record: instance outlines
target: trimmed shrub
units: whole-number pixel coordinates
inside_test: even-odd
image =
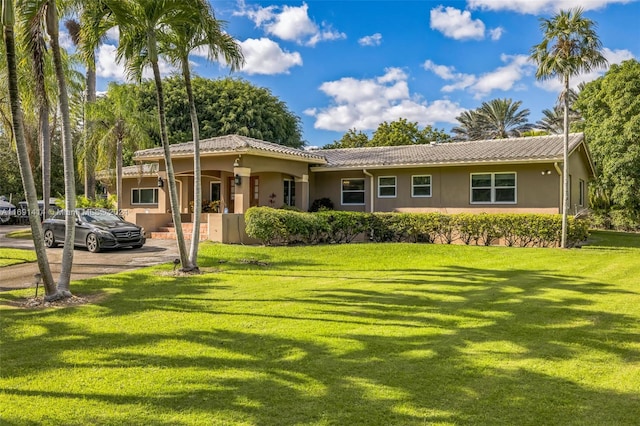
[[[561,215],[541,214],[464,214],[447,215],[439,213],[370,213],[339,211],[320,211],[316,213],[305,213],[287,210],[279,210],[268,207],[253,207],[246,212],[247,235],[260,240],[266,245],[300,243],[307,244],[330,243],[350,243],[358,236],[367,233],[371,241],[378,242],[414,242],[433,243],[438,242],[448,244],[458,241],[464,244],[491,245],[500,241],[507,246],[532,247],[551,247],[558,246],[560,242],[562,221]],[[588,237],[588,225],[586,221],[569,218],[568,247],[574,246]]]

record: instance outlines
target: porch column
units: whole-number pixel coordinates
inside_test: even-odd
[[[235,190],[234,213],[243,213],[250,208],[251,195],[251,183],[250,185],[251,168],[241,167],[234,167],[234,180]],[[236,184],[239,178],[240,184]]]
[[[309,177],[307,174],[303,174],[300,178],[295,177],[296,195],[296,206],[303,211],[308,211],[310,207],[309,200]]]

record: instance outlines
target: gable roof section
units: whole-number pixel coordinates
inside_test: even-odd
[[[323,156],[318,154],[252,138],[238,135],[227,135],[206,139],[200,140],[200,151],[201,155],[213,154],[251,154],[270,157],[290,159],[317,164],[324,164],[325,160]],[[170,150],[172,157],[192,157],[194,153],[194,142],[188,142],[186,143],[174,144],[170,145]],[[164,159],[162,147],[137,151],[134,155],[134,160],[160,160]]]
[[[324,171],[369,168],[384,168],[424,166],[447,166],[479,164],[519,163],[536,162],[563,161],[563,135],[548,135],[550,136],[528,137],[421,145],[357,148],[333,149],[313,151],[324,156],[327,161],[326,165],[312,167],[314,171]],[[584,142],[584,133],[574,133],[569,135],[569,153],[573,151]]]

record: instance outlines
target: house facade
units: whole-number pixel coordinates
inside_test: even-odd
[[[405,212],[482,213],[560,213],[562,204],[562,180],[563,136],[559,135],[439,144],[304,151],[237,135],[229,135],[201,141],[202,195],[211,211],[202,218],[207,225],[206,238],[229,243],[243,241],[244,220],[243,213],[252,206],[293,206],[305,212],[315,199],[329,198],[337,210],[376,212]],[[148,231],[158,230],[171,220],[166,171],[161,147],[136,152],[134,158],[140,165],[125,167],[123,179],[122,209],[127,219],[143,226]],[[594,176],[594,168],[582,132],[569,135],[570,211],[574,213],[587,207],[587,185]],[[179,196],[183,222],[190,223],[193,200],[193,142],[170,146]]]

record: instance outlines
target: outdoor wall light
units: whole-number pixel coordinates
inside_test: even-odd
[[[239,158],[240,157],[236,158],[233,164],[234,167],[238,167],[240,166],[239,162]]]
[[[241,176],[238,174],[236,174],[234,179],[235,183],[235,185],[239,186],[240,184],[241,186]]]
[[[164,186],[164,181],[162,177],[158,177],[157,184],[158,187],[161,188]]]
[[[545,170],[541,172],[541,175],[550,175],[551,173],[551,171],[549,170]]]

